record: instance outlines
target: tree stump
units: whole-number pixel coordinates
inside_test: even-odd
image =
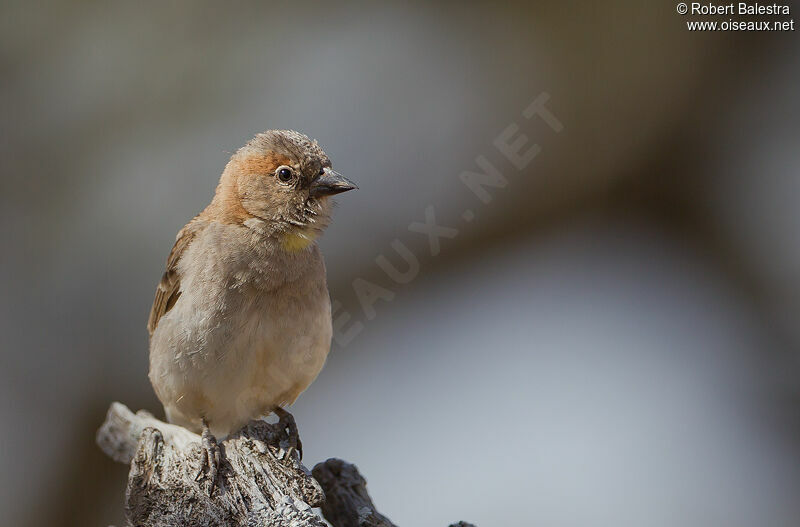
[[[293,416],[282,411],[276,424],[255,420],[219,444],[221,454],[217,481],[212,483],[204,469],[205,452],[201,445],[201,437],[181,427],[162,422],[145,411],[134,413],[121,403],[114,402],[96,436],[98,445],[113,460],[131,465],[125,499],[125,513],[129,525],[139,527],[326,527],[325,522],[314,512],[313,507],[321,507],[324,516],[333,527],[396,527],[385,517],[378,513],[366,490],[366,482],[354,465],[334,458],[318,464],[312,474],[301,464],[301,444]],[[462,522],[459,527],[474,527]]]

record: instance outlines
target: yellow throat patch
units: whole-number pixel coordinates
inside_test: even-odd
[[[282,244],[284,249],[289,252],[297,252],[306,249],[315,241],[318,236],[318,232],[314,229],[299,228],[288,231],[284,234],[282,240]]]

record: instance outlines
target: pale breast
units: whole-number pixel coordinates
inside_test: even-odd
[[[276,406],[291,403],[314,379],[321,370],[330,347],[331,333],[331,314],[323,261],[315,245],[302,254],[284,255],[260,248],[249,239],[238,240],[247,249],[231,251],[230,243],[237,243],[235,236],[221,228],[208,234],[192,246],[182,262],[181,296],[173,309],[162,318],[151,340],[151,380],[171,419],[180,424],[196,426],[203,415],[210,421],[213,432],[225,435]]]

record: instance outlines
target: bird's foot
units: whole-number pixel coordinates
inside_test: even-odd
[[[273,411],[279,419],[279,421],[284,423],[288,431],[289,436],[295,440],[295,445],[289,447],[287,458],[290,457],[293,449],[297,450],[299,456],[299,460],[302,460],[303,454],[303,449],[302,444],[296,424],[293,415],[282,407],[276,407]]]
[[[202,455],[201,465],[195,478],[196,482],[206,477],[210,480],[210,485],[208,489],[208,495],[212,493],[218,482],[219,469],[220,463],[220,448],[216,439],[211,432],[207,421],[203,418],[203,429],[201,437]]]

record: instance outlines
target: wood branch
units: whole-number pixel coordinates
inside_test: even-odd
[[[324,462],[317,464],[312,471],[314,477],[321,485],[325,493],[326,498],[321,507],[326,520],[334,527],[397,527],[390,520],[377,511],[367,491],[365,478],[361,475],[356,466],[340,459],[332,458]],[[449,527],[476,527],[464,521],[449,525]]]
[[[136,452],[140,437],[146,428],[154,428],[160,432],[165,442],[172,445],[179,450],[187,450],[190,444],[201,440],[199,436],[180,426],[165,423],[157,419],[148,412],[141,410],[135,414],[120,402],[113,402],[107,413],[105,421],[97,433],[97,443],[103,452],[117,462],[127,464],[131,462]]]
[[[145,412],[134,413],[120,403],[113,403],[97,436],[97,441],[102,450],[114,460],[131,463],[126,499],[126,515],[130,525],[146,527],[171,527],[186,526],[219,527],[226,526],[325,527],[325,523],[311,510],[325,500],[322,489],[300,462],[299,441],[296,427],[290,415],[285,413],[276,425],[254,420],[239,432],[220,443],[221,456],[218,480],[214,486],[203,470],[205,453],[200,437],[181,427],[164,423]]]
[[[315,466],[313,470],[313,476],[321,485],[324,490],[326,498],[322,506],[322,510],[325,517],[334,527],[397,527],[377,511],[366,489],[366,481],[355,466],[339,459],[332,458]]]
[[[131,464],[126,495],[126,516],[130,526],[143,527],[326,527],[325,523],[311,508],[321,506],[324,516],[333,527],[395,527],[391,521],[377,511],[366,489],[366,482],[355,466],[339,459],[330,459],[315,466],[312,476],[300,461],[301,444],[294,420],[290,414],[282,411],[278,422],[253,421],[240,431],[219,443],[221,454],[217,481],[214,485],[204,469],[205,452],[200,436],[181,427],[165,423],[142,411],[134,413],[120,403],[112,403],[103,426],[97,432],[97,444],[114,461]],[[450,527],[475,527],[461,522]]]

